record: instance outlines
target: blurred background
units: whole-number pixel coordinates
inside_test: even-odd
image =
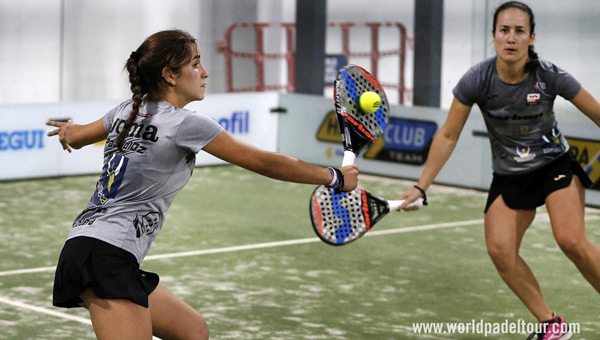
[[[318,165],[339,166],[344,152],[333,108],[332,84],[338,69],[348,63],[359,64],[374,74],[383,84],[392,108],[385,136],[356,160],[361,170],[360,184],[381,197],[392,198],[411,187],[422,171],[432,137],[444,121],[452,99],[452,89],[471,66],[495,54],[491,33],[493,10],[504,1],[494,0],[0,0],[0,107],[0,258],[0,339],[95,339],[86,310],[59,311],[50,305],[54,266],[73,219],[87,203],[102,166],[103,142],[66,154],[44,124],[47,119],[70,119],[83,124],[97,119],[131,95],[123,63],[147,36],[164,29],[182,28],[197,37],[203,65],[210,71],[206,99],[185,107],[211,116],[236,137],[266,150],[279,151]],[[491,176],[491,151],[480,112],[474,107],[455,152],[428,193],[431,204],[420,213],[391,213],[368,236],[347,247],[335,248],[320,243],[310,228],[307,205],[313,187],[270,180],[233,166],[208,166],[224,163],[199,152],[194,176],[175,201],[165,227],[144,263],[145,269],[160,272],[162,282],[206,316],[214,339],[342,339],[481,339],[481,334],[420,334],[411,327],[416,322],[534,322],[533,318],[503,283],[486,254],[482,212]],[[544,58],[574,75],[596,98],[600,98],[600,38],[600,0],[527,0],[536,17],[536,51]],[[556,246],[545,209],[541,207],[521,247],[551,303],[568,321],[581,323],[580,339],[595,340],[600,330],[597,294]],[[600,190],[600,135],[596,126],[568,102],[558,97],[554,109],[578,161],[589,170],[596,187],[586,191],[586,228],[595,244],[600,236]],[[493,339],[524,339],[526,334],[490,334]]]
[[[284,147],[290,134],[301,126],[303,134],[295,138],[311,139],[318,127],[311,126],[331,109],[332,85],[338,70],[348,63],[359,64],[376,76],[386,89],[392,115],[401,118],[390,123],[390,134],[402,131],[395,140],[389,135],[384,136],[385,149],[396,154],[376,157],[396,158],[396,162],[359,162],[363,170],[389,176],[414,179],[420,174],[431,137],[444,120],[452,99],[452,89],[471,66],[495,54],[492,38],[493,12],[504,1],[498,0],[198,0],[103,0],[0,0],[0,71],[5,77],[0,89],[0,162],[10,165],[0,169],[0,179],[23,178],[90,173],[82,164],[99,169],[92,160],[101,154],[101,149],[87,159],[78,158],[91,151],[80,152],[77,157],[64,157],[59,147],[45,138],[40,122],[52,118],[71,118],[78,122],[95,120],[119,102],[130,97],[129,84],[123,66],[130,53],[147,37],[157,31],[176,28],[188,31],[197,38],[204,65],[210,73],[206,100],[187,106],[233,127],[242,116],[252,121],[249,142],[264,148],[281,151],[318,164],[331,164],[341,148],[318,144],[313,150],[325,150],[325,160],[313,159],[315,152],[299,153]],[[536,22],[535,47],[540,57],[571,73],[596,97],[600,97],[600,64],[596,61],[600,48],[600,20],[600,1],[529,0]],[[486,190],[491,178],[489,144],[480,114],[475,106],[460,146],[452,157],[458,166],[448,165],[437,180],[441,183]],[[596,184],[588,196],[587,202],[600,206],[600,147],[597,127],[570,103],[558,96],[554,108],[561,127],[579,161]],[[290,106],[286,118],[273,117],[270,108],[285,106],[279,96],[305,94],[314,96],[298,100],[297,115]],[[422,123],[432,127],[421,146],[410,134]],[[266,134],[254,129],[261,126],[268,132],[271,125],[281,130],[267,145],[259,144]],[[316,136],[318,141],[335,142],[339,132],[330,130],[330,136]],[[417,162],[405,161],[416,148],[419,153]],[[300,122],[310,110],[318,112],[311,120]],[[463,167],[465,161],[473,172],[466,177]],[[285,131],[285,119],[293,121]],[[309,103],[323,103],[309,109]]]
[[[252,26],[232,28],[229,41],[225,33],[236,23],[267,23],[262,29],[264,52],[282,56],[264,61],[264,89],[287,91],[289,62],[284,55],[289,50],[284,24],[296,23],[297,7],[309,0],[130,0],[126,1],[114,0],[0,0],[0,71],[7,81],[0,85],[0,104],[35,103],[121,99],[129,96],[127,78],[122,70],[126,58],[147,36],[159,30],[177,28],[188,31],[198,38],[203,63],[210,73],[209,93],[220,93],[241,89],[254,89],[257,84],[256,60],[235,55],[228,57],[224,50],[228,46],[235,52],[256,53],[257,34]],[[427,15],[427,7],[441,18],[441,35],[432,42],[441,45],[439,68],[434,72],[439,73],[440,108],[448,108],[452,99],[451,90],[469,67],[494,53],[491,37],[492,13],[502,0],[371,0],[322,0],[326,12],[325,51],[326,56],[338,56],[344,53],[341,24],[352,24],[347,52],[354,54],[346,61],[370,66],[372,52],[382,52],[377,61],[380,80],[393,86],[399,84],[400,62],[399,52],[404,53],[403,82],[403,105],[413,105],[414,59],[415,35],[419,30],[419,25],[415,25],[415,3],[426,4],[420,15]],[[571,73],[594,94],[600,95],[599,66],[595,59],[600,49],[600,21],[596,20],[600,12],[600,2],[585,0],[527,0],[536,15],[536,48],[541,58],[547,59]],[[372,30],[366,23],[385,24],[377,29],[379,51],[372,51]],[[405,46],[402,51],[398,23],[406,29]],[[400,103],[398,91],[389,91],[390,101]],[[558,101],[557,106],[572,113],[575,109]],[[310,45],[295,46],[292,40],[292,49],[313,49]],[[232,71],[227,70],[228,59],[233,63]],[[231,82],[227,80],[227,72],[231,72]],[[324,88],[325,95],[331,92]]]

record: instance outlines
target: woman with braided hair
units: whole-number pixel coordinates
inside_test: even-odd
[[[133,94],[131,99],[120,104],[97,121],[83,125],[66,122],[48,121],[47,125],[57,127],[48,136],[58,135],[63,148],[68,151],[106,139],[103,171],[88,205],[76,219],[61,253],[55,275],[53,302],[55,306],[68,308],[83,306],[89,310],[97,339],[151,339],[153,335],[166,339],[208,339],[207,323],[199,313],[160,284],[158,274],[142,271],[139,267],[163,224],[168,209],[176,195],[189,181],[195,165],[195,154],[204,151],[226,161],[275,179],[310,184],[323,184],[346,191],[356,188],[358,171],[354,165],[336,169],[319,167],[282,154],[261,150],[234,138],[211,118],[183,108],[186,104],[204,98],[208,73],[200,62],[200,56],[194,37],[180,30],[167,30],[150,35],[128,59],[126,65]]]
[[[425,168],[415,187],[397,197],[406,201],[404,206],[423,196],[452,153],[473,105],[477,104],[483,114],[492,148],[493,177],[485,210],[485,234],[487,250],[500,276],[540,323],[538,332],[531,334],[529,339],[544,340],[567,340],[572,335],[563,319],[550,308],[532,271],[518,252],[524,235],[534,219],[537,207],[545,205],[549,214],[553,235],[561,249],[579,270],[585,279],[600,293],[600,249],[586,237],[584,221],[585,189],[592,182],[570,152],[568,143],[560,131],[553,109],[555,98],[560,96],[568,100],[595,124],[600,127],[600,104],[573,76],[547,61],[539,59],[533,47],[536,34],[534,16],[530,7],[519,1],[509,1],[500,5],[494,13],[492,31],[496,55],[472,67],[461,79],[453,91],[454,98],[445,123],[434,137]]]

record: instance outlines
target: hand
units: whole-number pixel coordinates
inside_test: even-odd
[[[416,206],[407,207],[407,205],[413,202],[422,197],[422,193],[417,189],[414,187],[400,195],[395,199],[398,200],[404,200],[404,203],[397,209],[398,211],[402,210],[407,211],[414,211],[420,209],[420,207],[415,205]]]
[[[359,174],[357,165],[351,165],[345,166],[341,168],[340,169],[344,177],[344,185],[342,189],[344,191],[351,191],[355,189],[357,187],[358,183],[358,174]]]
[[[48,132],[47,136],[51,137],[52,136],[58,135],[59,141],[62,145],[63,149],[71,153],[72,149],[68,144],[66,140],[66,135],[68,130],[73,124],[73,120],[68,120],[67,122],[59,121],[47,121],[45,125],[57,127],[55,130]]]

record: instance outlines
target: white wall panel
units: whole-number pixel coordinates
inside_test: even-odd
[[[60,0],[49,0],[45,1],[31,0],[0,0],[0,73],[4,77],[0,87],[0,104],[23,102],[42,102],[55,101],[59,95],[60,69]]]

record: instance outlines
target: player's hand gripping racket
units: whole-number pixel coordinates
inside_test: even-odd
[[[323,186],[319,186],[314,191],[310,200],[310,212],[313,229],[321,240],[331,245],[345,245],[361,237],[367,232],[379,221],[392,210],[396,210],[404,201],[400,200],[386,200],[371,193],[362,188],[358,187],[354,190],[349,192],[336,192]],[[408,206],[423,206],[423,200],[419,199]]]
[[[382,87],[376,79],[370,73],[359,66],[355,65],[348,65],[340,70],[334,84],[334,97],[336,113],[342,136],[344,151],[344,155],[342,166],[353,164],[356,156],[361,152],[370,144],[375,142],[384,132],[388,124],[389,106],[386,95]],[[375,92],[380,96],[381,102],[380,106],[374,113],[365,113],[360,107],[360,96],[367,91]]]

